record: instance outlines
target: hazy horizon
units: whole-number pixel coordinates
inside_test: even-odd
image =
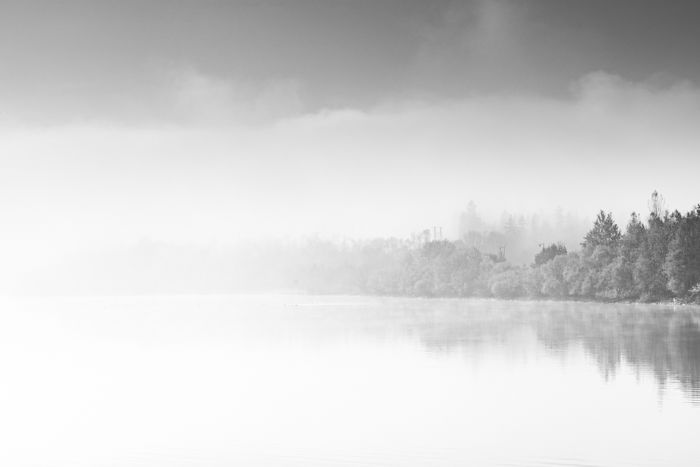
[[[646,201],[653,189],[663,193],[670,209],[688,210],[699,201],[695,176],[700,170],[700,137],[696,123],[700,114],[700,68],[693,57],[700,34],[692,21],[700,10],[695,2],[675,2],[673,8],[645,1],[561,3],[548,1],[328,2],[163,2],[0,1],[0,194],[1,236],[6,264],[30,269],[43,258],[137,243],[143,239],[181,244],[229,244],[243,239],[300,237],[315,235],[359,238],[402,236],[438,225],[448,238],[456,238],[459,214],[473,199],[486,219],[497,224],[502,212],[544,216],[558,209],[589,222],[600,208],[611,211],[622,226],[632,211],[646,213]]]

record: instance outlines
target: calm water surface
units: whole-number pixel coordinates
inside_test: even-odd
[[[96,298],[2,300],[0,307],[0,465],[7,466],[687,466],[700,466],[700,312],[660,306],[342,297],[269,296],[259,297]]]

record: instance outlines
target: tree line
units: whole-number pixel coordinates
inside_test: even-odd
[[[658,301],[674,299],[686,302],[700,302],[700,203],[687,213],[668,212],[660,195],[654,192],[649,203],[650,211],[645,221],[636,212],[632,214],[624,229],[620,229],[610,214],[601,210],[577,251],[568,251],[564,245],[556,243],[542,247],[529,265],[515,265],[501,255],[482,252],[465,238],[454,241],[444,240],[418,242],[398,239],[382,239],[341,244],[319,241],[310,242],[302,247],[302,261],[295,275],[295,286],[316,293],[356,293],[419,296],[580,299],[615,301]]]

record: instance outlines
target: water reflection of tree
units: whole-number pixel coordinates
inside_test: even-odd
[[[455,301],[440,306],[438,311],[414,315],[420,322],[411,320],[410,328],[419,334],[425,345],[434,350],[445,350],[459,348],[473,350],[483,343],[496,344],[509,341],[525,329],[533,330],[539,341],[551,352],[561,352],[579,345],[594,359],[606,379],[614,376],[624,363],[638,372],[651,372],[663,388],[669,381],[675,381],[695,399],[700,393],[700,314],[696,311],[679,311],[668,308],[625,305],[604,305],[581,303],[496,302],[483,302],[476,306]]]
[[[623,361],[638,371],[651,370],[660,384],[665,385],[670,378],[678,381],[685,390],[692,392],[700,389],[700,329],[697,318],[693,313],[664,310],[652,311],[641,311],[613,306],[591,311],[582,311],[575,306],[568,310],[541,314],[536,324],[537,335],[545,344],[570,345],[580,342],[584,348],[595,360],[606,378],[615,374],[619,369]]]

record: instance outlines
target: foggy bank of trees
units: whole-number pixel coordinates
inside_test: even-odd
[[[386,295],[522,298],[538,298],[655,301],[673,299],[700,302],[700,204],[686,214],[665,211],[662,197],[654,192],[650,201],[650,213],[644,221],[634,212],[623,230],[616,224],[610,213],[600,212],[591,228],[583,239],[580,250],[570,252],[561,244],[544,245],[529,265],[516,265],[508,261],[507,255],[483,252],[471,243],[468,234],[458,241],[426,241],[386,239],[340,245],[318,241],[305,244],[301,256],[304,260],[293,284],[310,292],[323,293],[362,293]]]

